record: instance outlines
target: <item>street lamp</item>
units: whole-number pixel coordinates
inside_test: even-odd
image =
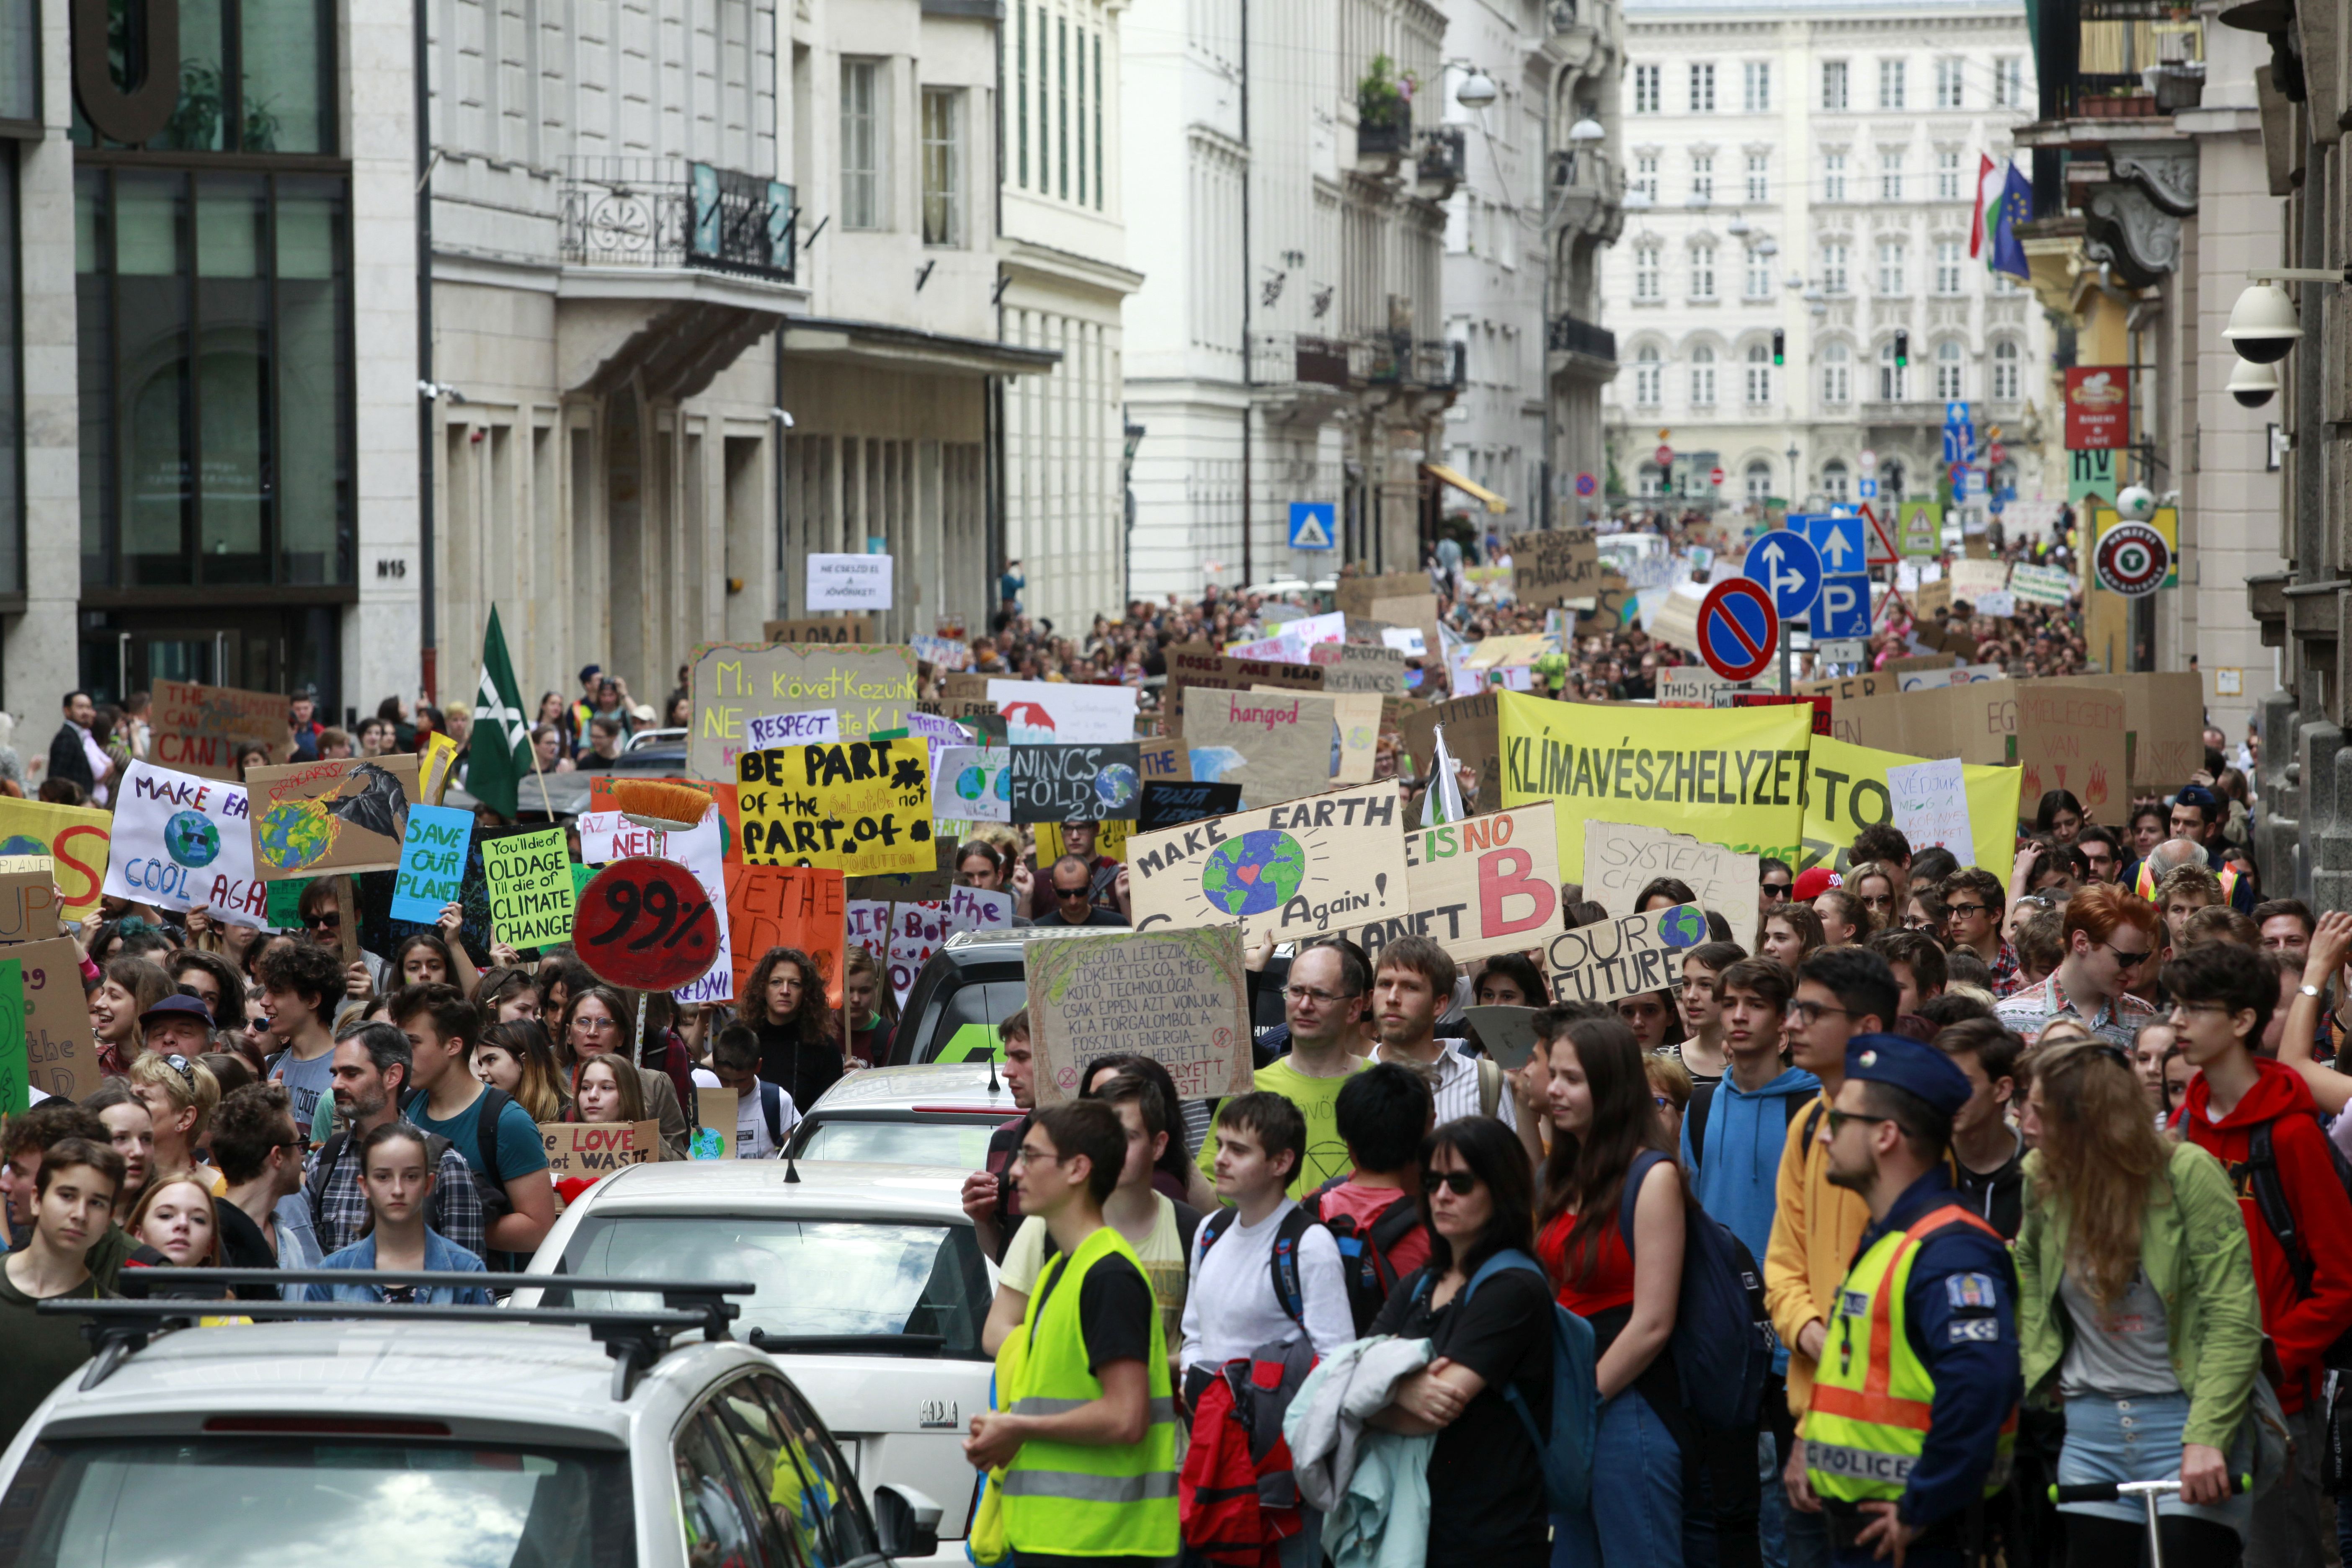
[[[1474,66],[1455,92],[1455,100],[1463,107],[1475,110],[1484,109],[1494,103],[1500,95],[1496,83],[1481,69]]]
[[[1578,120],[1569,130],[1568,138],[1572,142],[1597,142],[1606,139],[1607,132],[1596,120],[1588,117]]]

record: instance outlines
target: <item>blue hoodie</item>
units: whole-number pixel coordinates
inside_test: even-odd
[[[1790,1068],[1755,1091],[1743,1091],[1728,1074],[1715,1087],[1708,1108],[1703,1162],[1695,1158],[1687,1119],[1683,1131],[1681,1153],[1685,1165],[1695,1173],[1694,1190],[1702,1208],[1738,1235],[1759,1263],[1765,1256],[1777,1208],[1777,1181],[1790,1123],[1820,1090],[1820,1080],[1811,1073]]]

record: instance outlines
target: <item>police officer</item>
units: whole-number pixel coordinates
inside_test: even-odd
[[[1833,1561],[1846,1566],[1879,1560],[1954,1568],[1969,1560],[1982,1504],[2006,1479],[2021,1390],[2013,1268],[2000,1236],[1961,1205],[1944,1160],[1954,1116],[1970,1099],[1971,1084],[1960,1068],[1934,1047],[1892,1034],[1862,1034],[1848,1043],[1845,1079],[1819,1132],[1827,1147],[1830,1181],[1864,1197],[1872,1219],[1837,1297],[1804,1426],[1806,1478],[1790,1486],[1794,1507],[1829,1512]]]

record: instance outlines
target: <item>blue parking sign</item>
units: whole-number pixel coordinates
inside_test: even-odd
[[[1823,579],[1813,616],[1812,635],[1816,639],[1867,638],[1871,629],[1871,601],[1867,576],[1857,574],[1827,576]]]

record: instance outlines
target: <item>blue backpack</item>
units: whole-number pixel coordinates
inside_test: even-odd
[[[1727,1432],[1755,1428],[1776,1342],[1764,1300],[1760,1271],[1744,1243],[1723,1224],[1695,1205],[1686,1205],[1684,1259],[1675,1325],[1669,1343],[1685,1408],[1700,1424]],[[1641,1187],[1650,1169],[1669,1156],[1654,1151],[1637,1155],[1626,1177],[1619,1220],[1629,1257],[1634,1250],[1634,1215]]]
[[[1506,1379],[1501,1392],[1538,1451],[1543,1472],[1548,1507],[1554,1513],[1578,1513],[1589,1507],[1599,1413],[1594,1334],[1588,1321],[1551,1301],[1552,1384],[1550,1433],[1539,1432],[1531,1410],[1514,1382]],[[1486,1279],[1506,1268],[1524,1269],[1538,1276],[1548,1298],[1552,1294],[1551,1279],[1539,1264],[1525,1251],[1505,1250],[1486,1259],[1465,1284],[1457,1300],[1466,1303]],[[1415,1290],[1416,1298],[1432,1289],[1433,1275],[1424,1268]]]

